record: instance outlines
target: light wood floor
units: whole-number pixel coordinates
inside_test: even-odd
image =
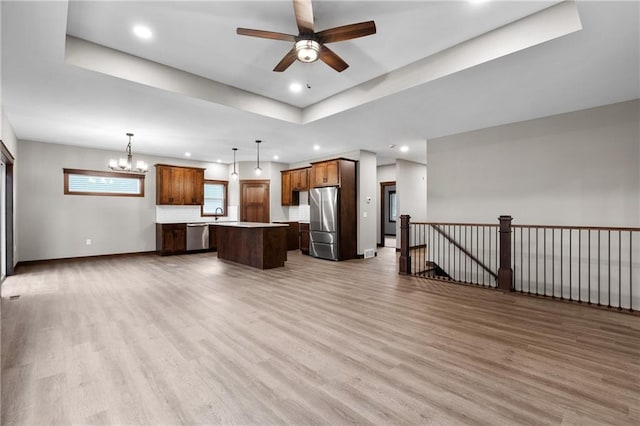
[[[640,417],[640,317],[411,277],[396,275],[394,249],[380,249],[378,258],[336,263],[290,253],[286,268],[262,271],[217,260],[214,253],[167,257],[151,255],[24,267],[2,287],[2,424],[349,424],[638,424]]]

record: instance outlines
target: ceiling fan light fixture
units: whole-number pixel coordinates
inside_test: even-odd
[[[295,43],[295,47],[297,59],[301,62],[305,63],[309,63],[313,62],[317,60],[319,56],[320,44],[313,40],[300,40]]]

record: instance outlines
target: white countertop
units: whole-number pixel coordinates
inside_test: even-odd
[[[288,227],[288,224],[272,223],[247,222],[246,222],[219,222],[215,223],[209,223],[212,225],[225,226],[229,227],[252,228],[267,228],[284,227]]]

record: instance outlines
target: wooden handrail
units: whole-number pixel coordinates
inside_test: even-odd
[[[611,227],[589,226],[581,226],[559,225],[533,225],[511,224],[512,228],[517,228],[558,229],[588,230],[616,231],[621,231],[640,232],[640,228],[630,227]]]
[[[493,223],[494,224],[482,223],[464,223],[444,222],[411,222],[411,224],[425,225],[440,226],[474,226],[493,227],[497,227],[500,225]]]
[[[485,265],[478,259],[459,244],[454,240],[445,232],[438,227],[439,224],[430,224],[434,230],[435,230],[446,239],[450,242],[463,253],[475,262],[481,267],[488,273],[496,279],[498,278],[498,275],[490,269]]]

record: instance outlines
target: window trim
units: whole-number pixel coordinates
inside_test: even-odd
[[[201,204],[201,217],[228,217],[228,181],[224,180],[205,179],[203,185],[203,204]],[[209,213],[205,213],[204,210],[205,197],[204,192],[204,186],[207,184],[222,184],[224,187],[224,212],[221,214]]]
[[[127,197],[145,197],[145,174],[114,172],[100,171],[76,169],[71,169],[63,168],[64,180],[64,194],[67,195],[112,196]],[[101,192],[87,192],[69,191],[69,174],[105,177],[126,178],[131,178],[140,180],[140,193],[136,194],[113,193]]]

